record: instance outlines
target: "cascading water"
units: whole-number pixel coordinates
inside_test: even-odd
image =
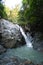
[[[22,28],[23,27],[20,27],[20,31],[24,37],[26,42],[26,44],[27,46],[32,48],[33,47],[31,42],[29,40]]]
[[[19,26],[20,31],[24,38],[26,42],[27,47],[31,47],[32,48],[33,47],[31,42],[30,41],[28,37],[25,33],[21,26],[20,26],[16,24],[17,26],[18,28]],[[30,37],[30,36],[29,35],[29,37]]]

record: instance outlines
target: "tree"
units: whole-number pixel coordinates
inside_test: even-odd
[[[28,22],[29,16],[28,17],[29,11],[29,0],[23,0],[22,3],[23,4],[20,10],[19,15],[19,21],[24,22],[24,23]]]
[[[31,29],[36,30],[34,31],[39,31],[37,30],[42,31],[43,23],[43,0],[23,0],[23,8],[22,6],[23,10],[23,13],[21,14],[24,18],[26,21],[29,21],[27,22],[31,24]]]
[[[0,0],[0,14],[0,18],[7,18],[6,15],[7,17],[5,10],[4,11],[4,6],[1,2],[3,0]]]
[[[17,22],[19,15],[18,14],[19,10],[19,6],[18,5],[13,9],[8,11],[8,10],[6,11],[9,12],[8,18],[9,20],[13,22]],[[7,14],[8,14],[8,13],[7,13]]]
[[[42,31],[43,23],[43,0],[29,0],[30,9],[28,10],[30,10],[29,13],[30,13],[29,18],[30,16],[29,20],[32,25],[33,28],[32,29],[36,31]]]

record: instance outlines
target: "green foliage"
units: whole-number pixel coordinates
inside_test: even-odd
[[[18,11],[19,7],[20,6],[16,6],[14,9],[10,10],[7,8],[8,10],[6,12],[8,16],[8,19],[14,23],[17,23],[19,15],[18,16],[19,9]],[[9,13],[9,14],[8,15],[8,13]]]
[[[0,1],[0,18],[7,18],[6,12],[4,10],[4,6]]]
[[[27,22],[29,17],[28,16],[27,14],[30,14],[28,13],[29,11],[29,3],[28,5],[29,1],[30,0],[23,0],[22,2],[23,4],[19,13],[20,16],[19,19],[20,20],[25,23]]]
[[[32,27],[31,27],[32,30],[34,30],[34,31],[43,31],[42,28],[43,27],[43,0],[29,0],[29,5],[30,5],[29,13],[31,14],[29,15],[29,22],[31,23]],[[33,17],[34,17],[34,18]],[[32,18],[33,18],[33,19]],[[32,19],[32,20],[31,19]],[[32,22],[32,23],[31,22]]]
[[[39,31],[43,26],[43,0],[23,0],[22,4],[23,3],[22,9],[23,7],[23,10],[19,12],[21,12],[23,11],[22,15],[21,13],[19,14],[21,14],[20,18],[22,16],[26,22],[27,20],[29,24],[30,23],[33,29],[34,27],[35,29],[35,25],[38,29],[39,27]],[[24,21],[24,23],[25,23],[25,22]]]
[[[19,16],[18,13],[19,9],[18,11],[19,7],[18,4],[14,9],[10,10],[9,7],[7,7],[0,2],[0,18],[3,18],[13,22],[16,22],[17,21]]]
[[[3,11],[4,7],[0,2],[0,16],[3,17]]]

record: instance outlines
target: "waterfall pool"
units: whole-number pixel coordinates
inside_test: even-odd
[[[8,49],[7,52],[2,55],[0,55],[0,57],[12,57],[17,56],[23,59],[27,59],[33,61],[31,62],[38,63],[43,62],[43,53],[41,52],[39,52],[37,51],[32,48],[30,48],[25,45],[26,46],[19,47],[21,48],[12,49]]]

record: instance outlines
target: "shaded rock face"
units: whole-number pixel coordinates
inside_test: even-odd
[[[34,34],[33,41],[33,48],[39,51],[43,52],[43,34],[40,32],[38,32]]]
[[[5,46],[3,47],[10,48],[17,46],[24,44],[25,44],[25,41],[23,37],[20,32],[19,27],[19,25],[15,24],[12,23],[6,20],[2,19],[0,19],[0,32],[2,36],[2,41],[3,43],[1,44]],[[18,44],[19,44],[20,45],[18,45]]]

